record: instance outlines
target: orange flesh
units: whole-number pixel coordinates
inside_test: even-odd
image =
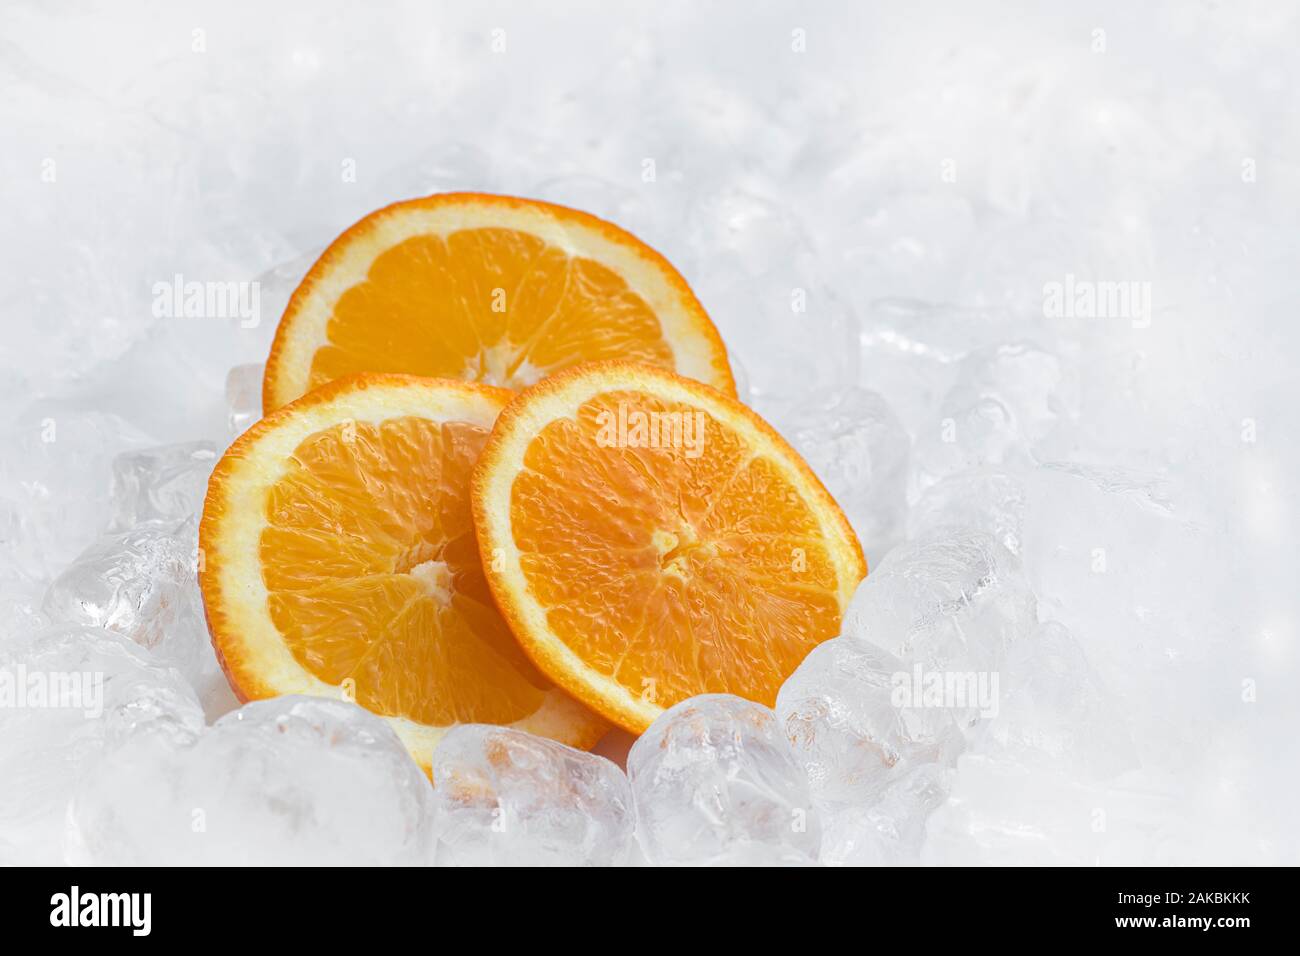
[[[625,358],[671,367],[674,358],[654,311],[614,272],[591,259],[570,256],[533,235],[496,227],[460,230],[444,237],[415,236],[385,251],[373,262],[366,280],[347,290],[339,299],[326,328],[329,342],[314,353],[310,374],[310,388],[355,372],[384,371],[476,381],[520,389],[555,371],[587,360]]]
[[[524,576],[556,635],[587,664],[640,696],[648,691],[662,707],[698,693],[727,692],[772,705],[781,683],[815,645],[837,634],[841,617],[835,568],[812,510],[768,459],[753,456],[739,437],[696,410],[676,408],[646,393],[606,393],[582,406],[576,419],[560,419],[547,425],[529,445],[511,491],[511,522]],[[688,431],[675,443],[660,438],[660,447],[606,447],[612,432],[600,429],[617,419],[620,402],[627,413],[629,446],[653,443],[653,430],[636,439],[633,411],[703,415],[703,441],[699,457],[691,457]]]
[[[493,604],[478,556],[469,503],[469,474],[487,438],[486,429],[465,423],[439,423],[409,416],[375,424],[347,422],[310,436],[295,451],[289,473],[273,486],[266,501],[268,524],[260,538],[260,555],[272,619],[300,665],[333,686],[352,678],[358,704],[377,713],[440,726],[458,722],[509,723],[536,711],[550,686],[519,649]]]

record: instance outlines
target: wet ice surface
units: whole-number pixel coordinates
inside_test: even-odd
[[[0,654],[19,653],[52,619],[113,627],[106,675],[145,658],[197,689],[209,721],[233,707],[192,617],[193,583],[172,533],[148,522],[184,523],[202,493],[205,441],[217,453],[261,413],[257,377],[288,294],[326,241],[370,209],[431,190],[474,189],[539,196],[612,217],[677,263],[721,328],[747,398],[782,427],[845,507],[863,539],[873,572],[841,641],[810,659],[781,699],[846,717],[811,755],[812,791],[842,778],[858,786],[874,739],[891,740],[880,697],[885,661],[839,673],[821,662],[888,652],[904,671],[962,668],[999,675],[999,714],[925,712],[960,725],[960,757],[904,761],[852,801],[826,803],[820,854],[824,862],[1297,862],[1296,660],[1294,366],[1300,332],[1287,315],[1300,293],[1294,262],[1300,128],[1277,112],[1298,84],[1300,15],[1283,3],[1195,8],[1165,3],[1095,5],[1086,23],[1046,7],[999,19],[954,2],[921,18],[903,9],[733,10],[667,2],[644,14],[585,5],[568,27],[528,10],[404,4],[385,31],[239,2],[191,19],[167,10],[136,19],[102,3],[57,16],[35,6],[5,11],[8,146],[0,157],[5,335],[0,370]],[[187,316],[167,304],[176,277],[188,282],[257,282],[255,313]],[[55,753],[100,749],[101,723],[4,709]],[[57,821],[71,781],[28,762],[12,804]],[[245,793],[252,830],[293,858],[293,837]],[[58,858],[45,823],[26,829],[21,855]],[[23,733],[2,736],[7,761],[37,759]],[[410,767],[384,763],[386,801]]]
[[[845,615],[842,630],[845,637],[872,644],[906,661],[934,669],[991,671],[1000,666],[1009,648],[1030,631],[1036,619],[1036,602],[1018,559],[987,533],[961,528],[942,528],[935,533],[911,539],[892,550],[859,587]]]
[[[262,380],[265,366],[260,363],[251,363],[233,367],[228,374],[225,387],[228,431],[233,436],[238,436],[261,417],[262,405]]]
[[[106,523],[112,508],[112,467],[117,454],[150,444],[146,435],[119,415],[88,409],[53,412],[41,409],[37,403],[20,412],[4,431],[6,453],[0,461],[0,498],[3,502],[5,573],[45,577],[60,571]]]
[[[948,476],[959,475],[984,465],[1032,465],[1056,432],[1077,416],[1077,386],[1071,380],[1071,372],[1058,356],[1024,342],[976,350],[968,354],[958,366],[956,382],[940,402],[936,422],[921,430],[917,437],[916,466],[917,481],[924,489]]]
[[[1008,756],[1025,764],[1056,764],[1066,767],[1073,775],[1093,779],[1109,779],[1140,765],[1120,704],[1088,662],[1086,654],[1067,629],[1053,621],[1013,649],[1003,671],[1007,685],[999,697],[997,712],[977,733],[975,749],[987,754]]]
[[[130,529],[145,522],[180,521],[200,514],[209,476],[217,460],[216,446],[212,442],[200,441],[149,448],[120,455],[114,460],[112,489],[113,511],[109,526],[115,529]]]
[[[910,535],[914,538],[932,535],[944,529],[965,529],[981,531],[991,536],[1013,554],[1020,556],[1022,545],[1025,492],[1022,481],[1017,475],[1001,469],[972,469],[954,475],[930,486],[913,504],[910,514]]]
[[[197,534],[193,519],[179,525],[162,522],[149,522],[133,526],[129,531],[105,534],[54,579],[44,597],[41,610],[52,620],[115,630],[183,670],[195,662],[207,634],[196,579]]]
[[[437,864],[441,866],[520,865],[605,866],[626,863],[632,850],[635,821],[630,788],[622,770],[609,760],[510,728],[471,724],[454,727],[436,747],[432,767],[437,799]]]
[[[808,782],[781,725],[768,708],[733,696],[717,694],[693,697],[665,711],[633,746],[626,760],[636,806],[638,840],[650,863],[662,865],[801,865],[816,860],[820,839],[820,819],[812,803]]]
[[[910,440],[893,410],[881,396],[859,387],[841,390],[814,392],[787,403],[775,402],[760,409],[801,454],[836,499],[854,527],[870,564],[888,551],[905,533]]]
[[[429,781],[385,722],[351,703],[314,698],[283,697],[248,704],[187,739],[162,741],[133,735],[129,743],[103,757],[80,782],[68,813],[68,858],[73,863],[119,865],[381,865],[429,863],[432,844],[432,792]]]
[[[203,713],[193,690],[178,672],[159,663],[145,650],[114,633],[98,629],[63,627],[0,646],[0,780],[0,863],[46,865],[61,862],[64,813],[73,789],[86,770],[110,751],[134,741],[165,745],[198,732],[203,726]]]
[[[821,849],[821,861],[827,865],[850,866],[897,866],[918,864],[925,841],[927,823],[931,813],[946,802],[953,772],[940,763],[924,763],[913,768],[891,782],[877,800],[847,807],[828,817]]]
[[[819,803],[836,810],[874,804],[886,788],[920,764],[950,763],[961,750],[962,739],[952,713],[944,707],[925,707],[922,700],[904,700],[895,694],[897,675],[909,675],[908,664],[877,647],[841,637],[818,645],[782,687],[776,706],[777,715],[809,779],[815,797]]]

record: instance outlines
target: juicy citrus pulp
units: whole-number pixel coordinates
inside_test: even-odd
[[[479,559],[469,505],[469,475],[507,393],[486,386],[375,374],[336,382],[270,415],[239,439],[220,462],[210,483],[200,534],[205,566],[199,577],[215,645],[236,689],[247,699],[291,693],[344,694],[391,721],[424,765],[442,729],[462,721],[512,724],[587,746],[599,735],[600,723],[553,687],[520,650],[493,604]]]
[[[591,364],[561,373],[517,396],[503,412],[474,470],[474,517],[492,591],[521,644],[543,672],[607,718],[639,733],[665,708],[694,694],[726,692],[772,705],[780,685],[815,644],[837,635],[843,611],[867,568],[859,544],[841,511],[798,455],[754,413],[725,395],[670,373],[631,362]]]
[[[271,410],[328,381],[356,372],[384,371],[476,381],[512,388],[530,385],[551,372],[593,359],[624,358],[660,365],[735,393],[722,340],[684,280],[664,258],[628,233],[587,214],[541,202],[489,195],[452,193],[395,204],[368,216],[341,235],[314,265],[295,292],[280,323],[264,377],[264,406]]]

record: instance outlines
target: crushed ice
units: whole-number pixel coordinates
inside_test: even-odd
[[[689,3],[585,13],[581,30],[532,13],[406,6],[401,29],[368,32],[262,5],[229,5],[197,25],[167,17],[133,21],[97,4],[72,21],[32,7],[6,15],[10,94],[4,104],[4,346],[0,353],[0,862],[207,862],[863,863],[1296,863],[1296,729],[1295,442],[1300,128],[1276,106],[1298,87],[1300,16],[1288,6],[1101,5],[1090,22],[1055,20],[1049,7],[1005,22],[956,3],[922,20],[902,9],[703,10]],[[289,292],[323,243],[363,213],[398,198],[458,187],[568,202],[620,222],[681,266],[727,338],[744,395],[798,446],[851,515],[872,564],[840,637],[816,649],[785,685],[773,710],[725,696],[693,699],[668,710],[619,765],[514,731],[465,726],[438,747],[436,792],[384,724],[347,703],[288,698],[236,707],[208,645],[193,576],[197,511],[216,455],[260,414],[259,364]],[[236,283],[238,309],[211,315],[177,301],[185,283]]]

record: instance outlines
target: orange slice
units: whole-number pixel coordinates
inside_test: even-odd
[[[694,694],[727,692],[771,705],[781,684],[815,645],[838,634],[842,614],[867,567],[860,546],[842,511],[795,451],[767,424],[736,400],[696,382],[637,362],[589,364],[557,374],[517,396],[502,413],[474,470],[472,498],[480,547],[493,595],[520,643],[542,672],[599,713],[632,732],[641,732],[666,708]]]
[[[511,388],[523,388],[558,370],[595,359],[632,359],[666,367],[732,394],[736,393],[723,342],[684,279],[662,256],[620,228],[584,213],[543,202],[470,193],[450,193],[394,204],[365,217],[333,242],[296,288],[278,328],[264,377],[264,407],[270,411],[329,381],[355,372],[397,372],[481,382]]]
[[[264,418],[241,436],[219,462],[210,480],[200,530],[200,583],[212,640],[232,685],[243,700],[290,694],[345,697],[388,719],[419,763],[428,769],[433,748],[447,728],[462,721],[512,725],[585,748],[597,742],[604,723],[545,679],[520,650],[494,605],[479,560],[469,501],[470,472],[509,393],[486,386],[397,375],[365,375],[334,382]]]

